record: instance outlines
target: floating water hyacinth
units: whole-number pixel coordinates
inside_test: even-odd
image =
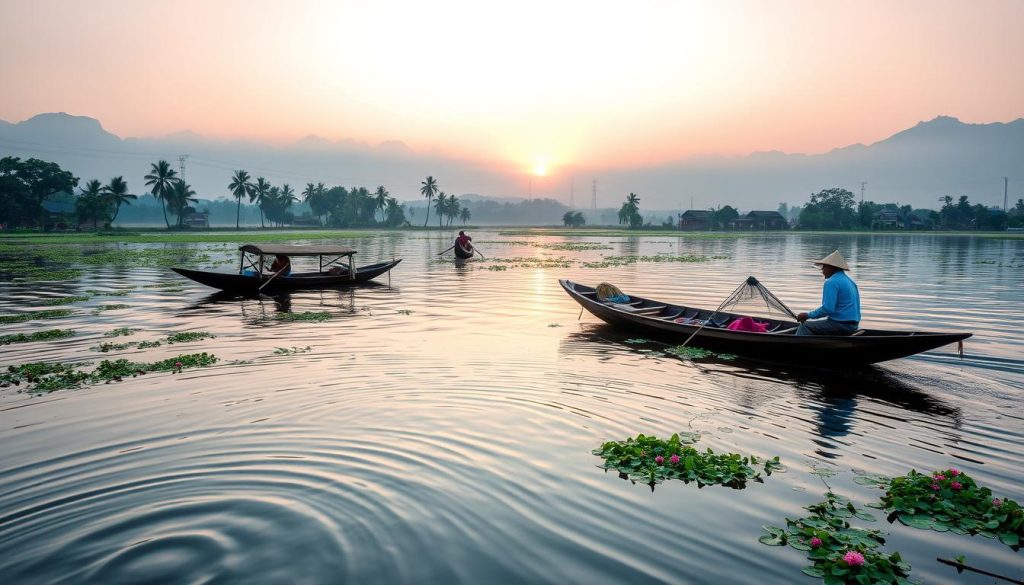
[[[74,330],[58,329],[40,331],[29,334],[20,333],[0,336],[0,345],[62,339],[74,336],[76,334]]]
[[[74,312],[69,309],[53,309],[51,310],[32,311],[11,315],[0,315],[0,324],[8,324],[24,322],[32,320],[45,319],[54,319],[69,316]]]
[[[0,375],[0,387],[19,386],[24,383],[29,391],[39,393],[79,387],[88,384],[119,381],[127,377],[133,377],[151,372],[180,372],[183,368],[203,367],[211,365],[219,361],[215,355],[204,353],[197,354],[185,354],[155,362],[132,362],[126,359],[104,360],[91,372],[78,369],[89,363],[74,363],[68,364],[39,362],[9,367],[7,371]]]
[[[166,342],[170,344],[190,342],[197,341],[208,338],[215,338],[216,336],[211,333],[203,331],[197,331],[195,332],[181,332],[170,335],[166,338]]]
[[[743,489],[748,481],[762,482],[761,473],[752,466],[761,465],[765,476],[782,469],[779,458],[761,459],[754,456],[744,457],[738,454],[715,454],[710,448],[702,452],[691,446],[700,439],[699,433],[676,433],[668,441],[641,434],[623,441],[606,442],[592,453],[605,459],[603,468],[617,470],[622,477],[653,486],[667,479],[678,479],[687,483],[694,481],[700,487],[707,485],[720,485],[737,489]]]
[[[282,313],[277,314],[275,317],[276,320],[287,322],[294,322],[298,321],[311,322],[322,322],[331,319],[332,316],[329,312],[323,311],[321,312]]]
[[[124,327],[120,328],[117,328],[104,333],[104,336],[109,337],[128,336],[140,331],[142,330],[139,328],[133,328]]]
[[[905,476],[890,478],[882,476],[862,476],[855,479],[858,484],[878,486],[886,490],[878,506],[890,512],[890,520],[898,519],[901,523],[915,528],[974,535],[978,534],[988,538],[995,538],[1018,551],[1024,538],[1024,509],[1015,501],[1004,498],[994,498],[989,488],[978,486],[974,480],[965,473],[955,468],[932,472],[929,476],[912,470]]]
[[[898,552],[888,554],[877,549],[885,542],[882,533],[873,529],[869,530],[850,526],[848,519],[855,517],[867,521],[874,521],[873,516],[856,507],[849,499],[829,492],[823,502],[804,507],[812,514],[796,519],[786,519],[786,528],[764,526],[765,534],[759,538],[759,542],[771,546],[789,546],[797,550],[804,551],[813,564],[802,569],[805,575],[823,578],[827,584],[838,584],[891,583],[906,585],[911,583],[908,577],[911,569]]]

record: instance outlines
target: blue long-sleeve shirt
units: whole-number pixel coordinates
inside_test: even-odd
[[[857,322],[861,321],[859,292],[857,286],[845,271],[838,271],[825,280],[822,296],[822,305],[807,314],[810,319],[815,319],[826,317],[835,321],[852,322]]]

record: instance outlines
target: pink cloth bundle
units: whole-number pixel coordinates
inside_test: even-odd
[[[733,321],[727,326],[728,330],[749,332],[766,333],[768,324],[758,322],[748,316],[744,316]]]

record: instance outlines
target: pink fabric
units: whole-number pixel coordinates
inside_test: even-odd
[[[761,323],[754,320],[751,317],[745,316],[731,322],[727,327],[728,330],[749,332],[764,333],[767,331],[768,323]]]

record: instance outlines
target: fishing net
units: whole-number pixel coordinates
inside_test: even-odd
[[[789,318],[795,320],[796,316],[788,307],[753,276],[749,276],[722,304],[717,311],[727,312],[748,315],[759,315],[774,318]]]

